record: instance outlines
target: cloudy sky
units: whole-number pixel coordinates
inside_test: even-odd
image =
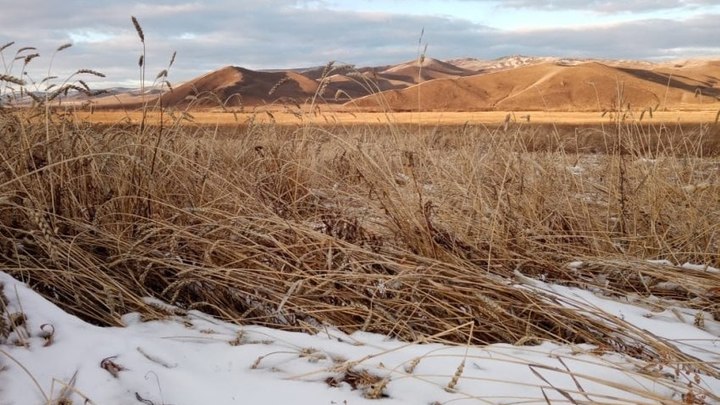
[[[420,32],[424,28],[423,42],[428,44],[428,56],[443,59],[459,57],[494,58],[511,55],[623,58],[656,60],[698,57],[720,57],[720,0],[398,0],[286,0],[132,1],[88,0],[0,0],[0,46],[13,40],[16,44],[2,52],[4,69],[18,75],[22,67],[22,59],[9,67],[19,47],[34,46],[41,55],[28,65],[28,77],[38,82],[50,72],[61,77],[81,68],[90,68],[106,73],[107,79],[95,85],[137,85],[140,77],[137,63],[142,47],[129,17],[136,16],[143,27],[146,39],[148,76],[152,78],[167,65],[173,51],[177,51],[176,63],[170,71],[170,80],[176,83],[228,64],[256,69],[317,66],[332,60],[364,66],[402,62],[416,57]],[[66,42],[74,45],[52,58],[54,49]]]

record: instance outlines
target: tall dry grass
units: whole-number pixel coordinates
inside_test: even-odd
[[[712,135],[700,130],[683,138],[683,145],[655,145],[651,155],[635,143],[643,134],[603,134],[611,154],[570,154],[562,148],[540,151],[539,138],[548,146],[574,141],[520,126],[508,132],[472,128],[434,128],[418,135],[416,128],[358,126],[350,128],[256,126],[226,131],[168,123],[161,134],[158,127],[91,126],[56,114],[40,119],[28,117],[28,111],[4,111],[0,123],[2,135],[1,221],[3,266],[76,313],[102,324],[119,324],[121,314],[129,310],[152,311],[141,298],[148,295],[238,321],[305,329],[323,324],[388,333],[411,339],[432,334],[475,319],[476,342],[515,342],[537,337],[589,342],[604,340],[611,331],[572,317],[544,299],[512,286],[513,271],[566,283],[586,283],[598,273],[617,274],[606,287],[614,292],[662,293],[651,288],[662,281],[678,281],[681,291],[663,294],[718,313],[718,305],[702,294],[719,276],[711,273],[683,273],[644,261],[653,258],[720,266],[718,251],[718,159],[699,153],[703,140]],[[565,264],[576,259],[596,264],[571,273]]]

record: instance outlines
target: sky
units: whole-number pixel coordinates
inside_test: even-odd
[[[105,74],[107,78],[94,80],[96,86],[138,86],[140,79],[138,60],[143,48],[130,20],[132,15],[138,19],[145,34],[147,78],[152,79],[167,66],[173,52],[178,54],[167,78],[175,84],[227,65],[233,65],[256,69],[308,67],[322,65],[332,60],[362,66],[400,63],[417,57],[419,41],[427,45],[427,56],[442,59],[465,57],[489,59],[512,55],[661,60],[720,57],[720,0],[446,0],[411,1],[407,0],[242,0],[178,1],[42,0],[0,0],[0,46],[13,41],[14,45],[1,52],[3,72],[18,75],[25,71],[31,81],[39,82],[48,75],[65,78],[77,69],[94,69]],[[40,57],[33,59],[24,71],[22,60],[12,62],[18,48],[35,46]],[[74,44],[53,57],[55,49],[66,43]]]

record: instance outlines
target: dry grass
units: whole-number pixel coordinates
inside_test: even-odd
[[[703,130],[685,134],[680,146],[629,126],[607,128],[601,135],[610,154],[567,154],[564,149],[546,150],[568,141],[552,131],[542,134],[519,127],[504,133],[471,126],[424,131],[401,126],[369,127],[301,128],[255,125],[220,134],[206,127],[187,127],[178,122],[163,127],[95,126],[57,116],[48,117],[49,125],[26,118],[26,112],[3,112],[0,120],[2,160],[0,208],[1,260],[4,267],[67,309],[99,324],[119,324],[122,313],[139,310],[149,317],[164,316],[161,309],[144,304],[143,297],[154,296],[185,308],[199,309],[233,321],[312,331],[322,324],[384,333],[411,340],[436,334],[467,322],[476,322],[473,342],[525,342],[543,339],[605,343],[624,334],[512,285],[515,271],[564,283],[585,285],[604,273],[609,293],[659,294],[662,281],[676,281],[682,289],[661,294],[718,314],[718,307],[705,292],[719,276],[709,273],[677,273],[674,269],[644,262],[658,258],[720,266],[718,251],[718,160],[699,147],[716,134]],[[565,263],[580,259],[592,264],[570,273]],[[446,339],[465,342],[461,333]]]

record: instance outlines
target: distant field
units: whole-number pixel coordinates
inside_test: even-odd
[[[510,113],[510,122],[549,124],[598,124],[614,122],[611,115],[598,112],[552,112],[532,111],[514,112],[498,111],[476,112],[402,112],[390,113],[366,112],[328,112],[320,114],[305,113],[300,115],[284,111],[242,113],[203,111],[191,111],[187,117],[190,122],[202,124],[232,124],[254,122],[258,123],[297,124],[390,124],[459,125],[466,124],[503,124]],[[639,112],[627,115],[625,120],[647,123],[714,123],[718,114],[718,110],[692,111],[659,111],[652,114],[652,118],[647,114]],[[121,122],[138,123],[142,120],[142,112],[108,111],[76,112],[77,118],[94,123],[117,123]],[[160,119],[160,112],[147,112],[146,119],[148,123],[157,123]],[[166,112],[164,116],[166,120],[173,121],[173,116]],[[179,112],[174,117],[179,117]]]

